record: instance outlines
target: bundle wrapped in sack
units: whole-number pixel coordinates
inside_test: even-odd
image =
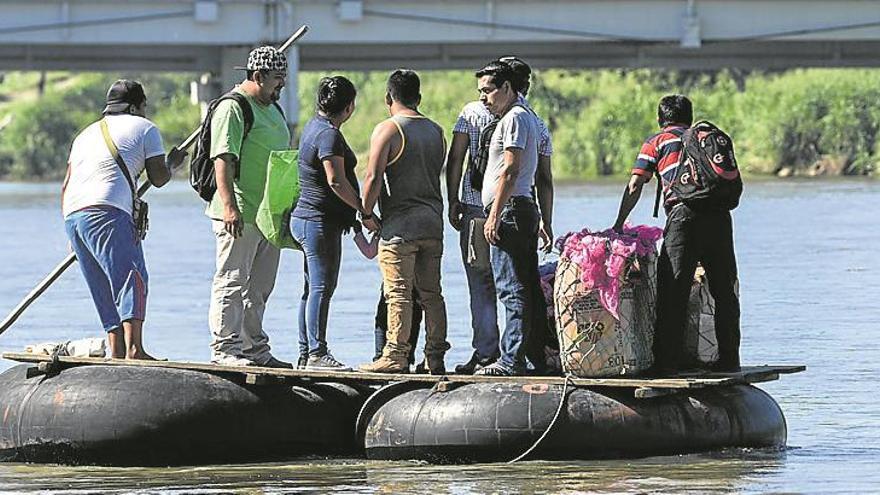
[[[285,150],[283,151],[271,151],[269,158],[269,164],[263,197],[258,209],[255,223],[259,230],[270,243],[279,248],[303,249],[293,237],[290,231],[290,215],[298,200],[300,193],[298,177],[298,150]]]
[[[559,339],[562,364],[565,371],[580,377],[603,377],[636,374],[650,367],[653,362],[652,348],[655,318],[657,241],[662,235],[662,229],[646,226],[625,227],[620,235],[612,230],[592,232],[587,229],[564,236],[557,243],[561,256],[556,273],[554,292],[557,335]]]
[[[688,304],[688,320],[684,338],[684,356],[690,367],[705,367],[718,361],[719,355],[714,323],[715,309],[715,302],[709,290],[707,276],[702,266],[697,266]],[[738,294],[738,283],[734,288]]]
[[[106,342],[104,338],[86,338],[77,340],[62,342],[48,342],[28,345],[25,349],[26,353],[79,357],[104,357],[106,354]]]

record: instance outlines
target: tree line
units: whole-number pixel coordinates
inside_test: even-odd
[[[675,92],[687,94],[694,102],[696,118],[714,121],[734,138],[740,166],[749,174],[782,175],[874,175],[880,156],[880,71],[867,69],[804,69],[773,73],[728,71],[701,73],[654,70],[540,70],[534,75],[529,101],[553,132],[554,176],[563,179],[591,179],[628,174],[641,142],[656,129],[656,103],[662,95]],[[119,76],[142,80],[148,93],[148,115],[160,128],[167,147],[180,143],[199,122],[199,107],[189,100],[189,74],[159,74],[51,73],[46,80],[44,93],[36,94],[37,74],[9,73],[0,84],[0,180],[57,180],[63,176],[70,144],[77,132],[100,116],[107,87]],[[422,111],[450,131],[463,104],[477,97],[476,80],[470,71],[422,71]],[[383,100],[386,72],[343,72],[358,88],[357,111],[342,131],[363,164],[373,126],[388,115]],[[300,124],[313,115],[315,89],[322,74],[308,72],[299,76]]]

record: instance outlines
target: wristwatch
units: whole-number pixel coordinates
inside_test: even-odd
[[[367,214],[365,214],[362,212],[358,212],[358,216],[359,216],[361,222],[363,222],[365,220],[369,220],[373,218],[373,216],[372,212]]]

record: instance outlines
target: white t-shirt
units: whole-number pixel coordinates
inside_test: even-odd
[[[129,184],[110,152],[105,142],[99,121],[90,125],[77,136],[72,145],[69,159],[70,175],[64,195],[62,210],[65,217],[81,209],[92,206],[105,205],[113,206],[131,214],[132,196]],[[127,114],[114,114],[105,117],[111,136],[137,187],[137,177],[144,170],[146,159],[164,154],[164,149],[158,128],[146,118]]]
[[[531,196],[532,188],[538,163],[538,141],[540,133],[537,117],[530,111],[520,106],[515,106],[500,119],[492,136],[489,147],[489,152],[482,191],[482,205],[487,206],[492,203],[496,194],[497,185],[501,172],[504,167],[504,151],[510,148],[518,148],[522,150],[522,159],[519,172],[513,187],[512,196]]]

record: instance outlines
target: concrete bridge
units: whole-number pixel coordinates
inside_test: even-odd
[[[245,61],[248,50],[259,43],[283,41],[299,24],[309,24],[313,30],[289,54],[292,76],[299,70],[386,69],[403,66],[419,69],[474,68],[499,55],[516,54],[538,67],[657,67],[700,70],[730,67],[779,69],[800,66],[864,67],[880,65],[880,2],[871,0],[373,0],[4,0],[0,5],[0,70],[150,70],[185,71],[200,74],[205,98],[218,93],[241,77],[230,68]],[[297,116],[296,87],[287,90],[287,116]]]

